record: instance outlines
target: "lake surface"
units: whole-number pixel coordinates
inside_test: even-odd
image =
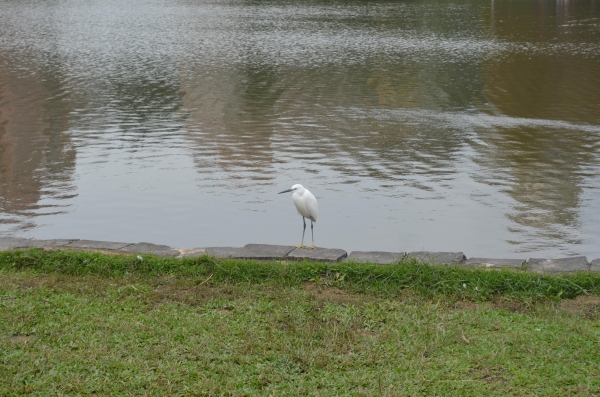
[[[463,251],[469,256],[524,257],[587,255],[590,260],[600,257],[600,5],[595,1],[371,1],[100,0],[85,2],[70,0],[0,0],[0,234],[39,238],[79,238],[131,242],[146,241],[180,247],[239,245],[248,243],[299,244],[303,225],[289,195],[276,194],[300,182],[318,197],[320,213],[315,228],[316,245],[350,250]]]

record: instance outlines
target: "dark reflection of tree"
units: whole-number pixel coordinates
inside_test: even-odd
[[[514,53],[502,62],[486,62],[484,74],[486,98],[504,114],[517,117],[556,119],[596,124],[600,123],[598,108],[600,101],[600,62],[598,54],[591,53],[585,48],[590,44],[597,46],[600,41],[600,31],[595,24],[589,22],[591,18],[600,18],[600,8],[585,2],[539,2],[534,6],[521,2],[496,2],[493,16],[485,15],[486,23],[493,27],[493,33],[499,41],[515,43],[524,47],[515,47]],[[527,44],[533,44],[535,49],[527,49]],[[589,21],[582,23],[582,19]]]
[[[286,87],[281,84],[280,78],[272,69],[248,66],[237,69],[212,70],[209,77],[205,78],[201,75],[192,79],[185,88],[184,104],[188,113],[187,124],[190,139],[196,142],[194,155],[201,168],[208,149],[215,148],[219,168],[230,173],[232,178],[241,177],[235,174],[249,172],[248,178],[254,180],[270,180],[273,159],[270,141],[273,134],[273,121],[276,117],[276,104],[282,92]]]
[[[2,199],[0,206],[3,213],[30,216],[34,210],[44,209],[38,205],[41,198],[67,199],[74,196],[72,184],[72,176],[75,166],[75,151],[66,132],[69,128],[68,115],[71,109],[71,105],[59,67],[50,61],[36,74],[25,76],[16,75],[7,71],[10,65],[4,65],[4,72],[0,71],[0,195]],[[4,222],[18,222],[21,227],[28,227],[13,219]],[[63,204],[54,203],[58,208]],[[57,211],[52,210],[45,213]]]
[[[195,125],[204,133],[191,138],[198,142],[196,156],[206,155],[207,142],[213,142],[218,153],[220,169],[232,172],[240,167],[247,170],[255,169],[264,175],[273,160],[273,151],[281,153],[285,160],[299,160],[307,171],[316,173],[322,167],[333,169],[348,178],[367,177],[383,180],[405,180],[409,174],[422,174],[423,178],[444,178],[449,175],[464,139],[459,130],[440,125],[439,119],[431,116],[440,110],[468,108],[481,100],[480,81],[473,77],[479,72],[476,67],[457,64],[441,71],[435,67],[371,64],[363,66],[320,68],[304,68],[280,67],[277,72],[267,66],[213,71],[210,78],[194,77],[185,88],[184,107],[191,113],[187,123]],[[389,68],[395,68],[394,73],[389,73]]]
[[[116,101],[113,108],[119,113],[113,117],[129,132],[140,132],[139,140],[143,141],[144,132],[148,132],[160,126],[161,122],[174,121],[178,123],[182,121],[178,115],[182,105],[183,92],[181,90],[181,82],[171,60],[160,62],[151,59],[149,60],[134,58],[132,59],[121,59],[121,63],[110,80],[111,85],[115,92],[114,97]]]
[[[460,74],[469,75],[473,71],[450,68],[443,72],[433,68],[376,63],[363,66],[353,66],[323,69],[286,70],[286,77],[290,87],[282,93],[276,108],[278,116],[288,121],[282,133],[286,142],[279,147],[298,160],[309,159],[316,173],[319,168],[331,168],[350,180],[361,178],[375,178],[382,183],[411,180],[420,188],[430,189],[426,182],[431,179],[448,178],[454,172],[452,164],[456,159],[464,138],[459,131],[440,124],[436,113],[447,109],[464,108],[476,100],[477,89],[456,90],[444,88],[440,81],[459,79]]]
[[[522,127],[517,129],[500,128],[497,135],[490,134],[485,141],[490,145],[486,151],[482,150],[480,162],[494,171],[490,180],[498,179],[499,175],[506,174],[502,177],[507,183],[506,191],[517,203],[509,217],[517,226],[520,235],[535,234],[559,240],[573,240],[570,228],[579,228],[579,207],[585,178],[591,176],[591,167],[598,162],[593,149],[595,138],[580,131],[566,131],[559,128],[541,128]],[[557,241],[545,240],[551,245]]]
[[[594,111],[600,101],[600,63],[597,58],[584,56],[569,48],[584,43],[596,34],[571,28],[569,34],[564,33],[566,21],[555,22],[557,7],[552,3],[538,3],[537,7],[515,2],[506,4],[499,1],[489,22],[499,40],[510,42],[537,42],[542,37],[560,51],[541,47],[534,51],[516,52],[510,58],[485,62],[482,71],[486,98],[500,114],[523,119],[516,127],[501,127],[495,130],[482,132],[480,136],[490,146],[481,149],[479,161],[495,172],[493,178],[509,180],[506,191],[517,203],[509,217],[515,224],[515,228],[521,236],[534,235],[544,238],[548,245],[564,242],[581,243],[575,231],[580,227],[579,208],[585,179],[593,176],[593,169],[598,166],[598,149],[600,142],[599,132],[588,124],[597,125],[600,120],[599,113]],[[563,124],[544,121],[541,126],[527,125],[527,119],[561,120]],[[524,240],[514,241],[527,250],[526,236]]]
[[[279,78],[272,68],[266,67],[255,67],[248,65],[241,70],[233,92],[224,109],[224,125],[226,133],[222,137],[220,153],[220,164],[225,170],[230,166],[245,166],[260,169],[270,168],[272,160],[272,152],[270,148],[270,140],[273,133],[273,122],[276,117],[276,104],[281,94],[287,88],[282,85]]]

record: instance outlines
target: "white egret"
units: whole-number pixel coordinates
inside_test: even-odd
[[[295,184],[290,189],[280,192],[279,194],[290,192],[293,192],[292,198],[298,212],[302,217],[304,225],[302,237],[301,245],[295,248],[301,248],[316,249],[314,242],[313,222],[317,222],[318,212],[318,205],[315,196],[307,189],[300,184]],[[312,241],[313,243],[311,247],[306,247],[303,243],[306,226],[305,218],[310,219],[311,221],[311,229]]]

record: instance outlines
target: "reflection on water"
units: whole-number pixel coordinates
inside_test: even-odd
[[[72,147],[69,135],[65,133],[69,127],[69,120],[65,116],[71,110],[68,95],[63,88],[60,72],[49,61],[38,75],[22,76],[12,74],[10,70],[0,70],[0,194],[2,198],[0,205],[5,223],[20,225],[17,227],[32,227],[36,216],[65,213],[71,199],[76,197],[71,176],[75,167],[75,152]],[[42,195],[57,200],[56,204],[48,206],[39,205]]]
[[[301,223],[290,201],[274,193],[301,182],[318,196],[322,213],[315,230],[317,245],[355,249],[404,250],[464,250],[468,255],[523,256],[600,255],[600,9],[594,1],[480,2],[417,1],[408,3],[372,1],[286,3],[281,1],[136,1],[125,3],[108,0],[87,4],[71,1],[0,1],[0,155],[1,233],[40,237],[74,237],[130,241],[144,240],[180,246],[238,245],[253,242],[293,244],[300,235]]]

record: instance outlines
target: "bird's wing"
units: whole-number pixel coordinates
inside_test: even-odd
[[[314,222],[316,222],[318,217],[318,204],[316,199],[311,193],[306,204],[307,209],[310,216],[310,219]]]
[[[302,197],[296,194],[292,194],[292,198],[297,210],[300,215],[306,218],[309,218],[309,215],[307,207],[305,201]]]

